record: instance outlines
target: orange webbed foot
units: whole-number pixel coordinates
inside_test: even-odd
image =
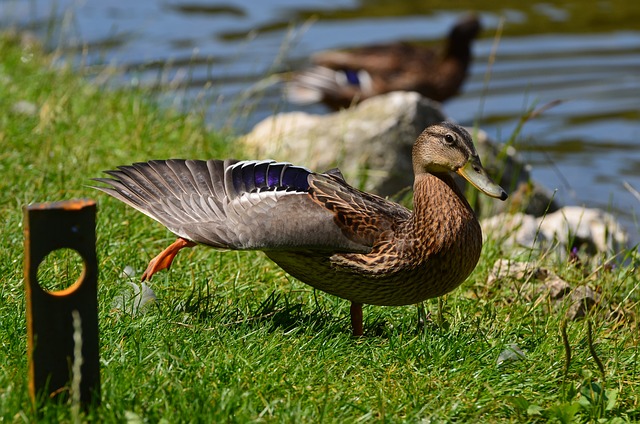
[[[164,269],[169,269],[176,255],[182,248],[195,246],[197,244],[195,243],[180,237],[178,239],[150,261],[141,279],[143,281],[150,280],[155,273]]]

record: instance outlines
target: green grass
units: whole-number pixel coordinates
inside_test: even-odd
[[[101,89],[64,70],[53,70],[36,47],[22,47],[13,37],[0,37],[0,207],[3,242],[0,246],[0,421],[88,421],[203,422],[357,422],[366,421],[411,422],[511,422],[640,420],[640,329],[638,323],[640,295],[637,256],[609,271],[587,264],[582,270],[561,261],[545,262],[574,287],[588,283],[599,290],[601,299],[586,320],[567,323],[566,338],[571,354],[568,358],[561,330],[567,303],[555,311],[544,297],[537,301],[518,293],[519,282],[485,283],[494,260],[510,256],[495,243],[486,243],[479,266],[463,286],[443,300],[441,314],[436,300],[426,303],[428,314],[420,330],[416,307],[365,307],[365,338],[355,340],[349,335],[348,302],[320,293],[291,278],[258,253],[218,252],[201,247],[180,253],[170,272],[158,273],[152,284],[159,301],[144,313],[132,314],[112,308],[127,286],[126,265],[136,269],[135,282],[150,259],[174,239],[161,225],[86,186],[105,169],[135,161],[173,157],[201,158],[239,156],[230,138],[208,132],[201,113],[184,115],[157,107],[146,92]],[[49,403],[37,415],[31,407],[27,389],[25,301],[23,282],[23,246],[22,207],[30,203],[82,197],[98,199],[97,248],[100,269],[99,300],[102,405],[78,417],[69,403]],[[518,344],[527,358],[496,366],[497,357],[511,344]],[[35,115],[15,111],[15,105],[22,100],[37,106]],[[67,273],[63,268],[55,268],[43,277]],[[590,341],[587,322],[594,326]]]

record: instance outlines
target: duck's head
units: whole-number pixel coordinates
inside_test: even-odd
[[[500,186],[492,181],[483,167],[472,141],[470,134],[463,128],[450,122],[443,122],[427,127],[418,138],[413,147],[413,168],[416,176],[423,173],[440,174],[455,172],[464,178],[480,191],[491,197],[506,200],[508,195]]]
[[[471,14],[460,19],[452,28],[449,35],[449,39],[453,42],[458,43],[467,43],[476,38],[482,29],[481,22],[476,14]]]

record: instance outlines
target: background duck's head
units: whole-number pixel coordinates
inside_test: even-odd
[[[451,43],[468,43],[476,38],[482,29],[481,23],[477,15],[472,14],[459,20],[452,28],[449,34],[449,39]]]
[[[422,173],[441,174],[447,174],[451,172],[455,172],[464,178],[480,191],[491,197],[507,200],[507,194],[501,187],[492,181],[483,167],[470,135],[464,128],[449,122],[442,122],[428,127],[420,134],[413,147],[413,167],[416,177]]]

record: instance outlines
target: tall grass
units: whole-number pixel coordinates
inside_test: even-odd
[[[53,69],[36,46],[22,45],[17,37],[0,37],[0,192],[3,242],[0,246],[0,346],[0,419],[13,422],[73,420],[72,404],[49,402],[37,415],[27,396],[25,306],[22,271],[22,205],[87,196],[98,199],[99,310],[101,343],[102,403],[79,418],[90,421],[205,422],[358,422],[362,421],[417,422],[502,422],[640,420],[639,312],[640,292],[636,253],[627,250],[626,265],[604,268],[587,262],[582,268],[553,259],[535,258],[537,266],[549,267],[575,287],[588,284],[597,289],[600,299],[584,321],[566,322],[567,301],[556,305],[545,295],[530,296],[521,291],[522,281],[503,280],[490,285],[485,282],[495,260],[513,255],[496,242],[486,243],[479,265],[461,288],[444,298],[439,312],[437,301],[427,302],[427,318],[419,325],[415,307],[365,307],[365,338],[353,339],[349,332],[348,302],[320,293],[291,278],[257,252],[218,252],[200,247],[179,254],[170,272],[158,273],[152,284],[158,302],[135,313],[120,302],[147,264],[173,238],[162,226],[117,202],[88,188],[89,179],[114,166],[155,158],[181,157],[200,158],[241,156],[231,140],[207,131],[201,114],[184,114],[158,108],[146,93],[134,90],[109,90],[87,83],[67,70]],[[497,365],[498,357],[515,345],[524,353]]]

